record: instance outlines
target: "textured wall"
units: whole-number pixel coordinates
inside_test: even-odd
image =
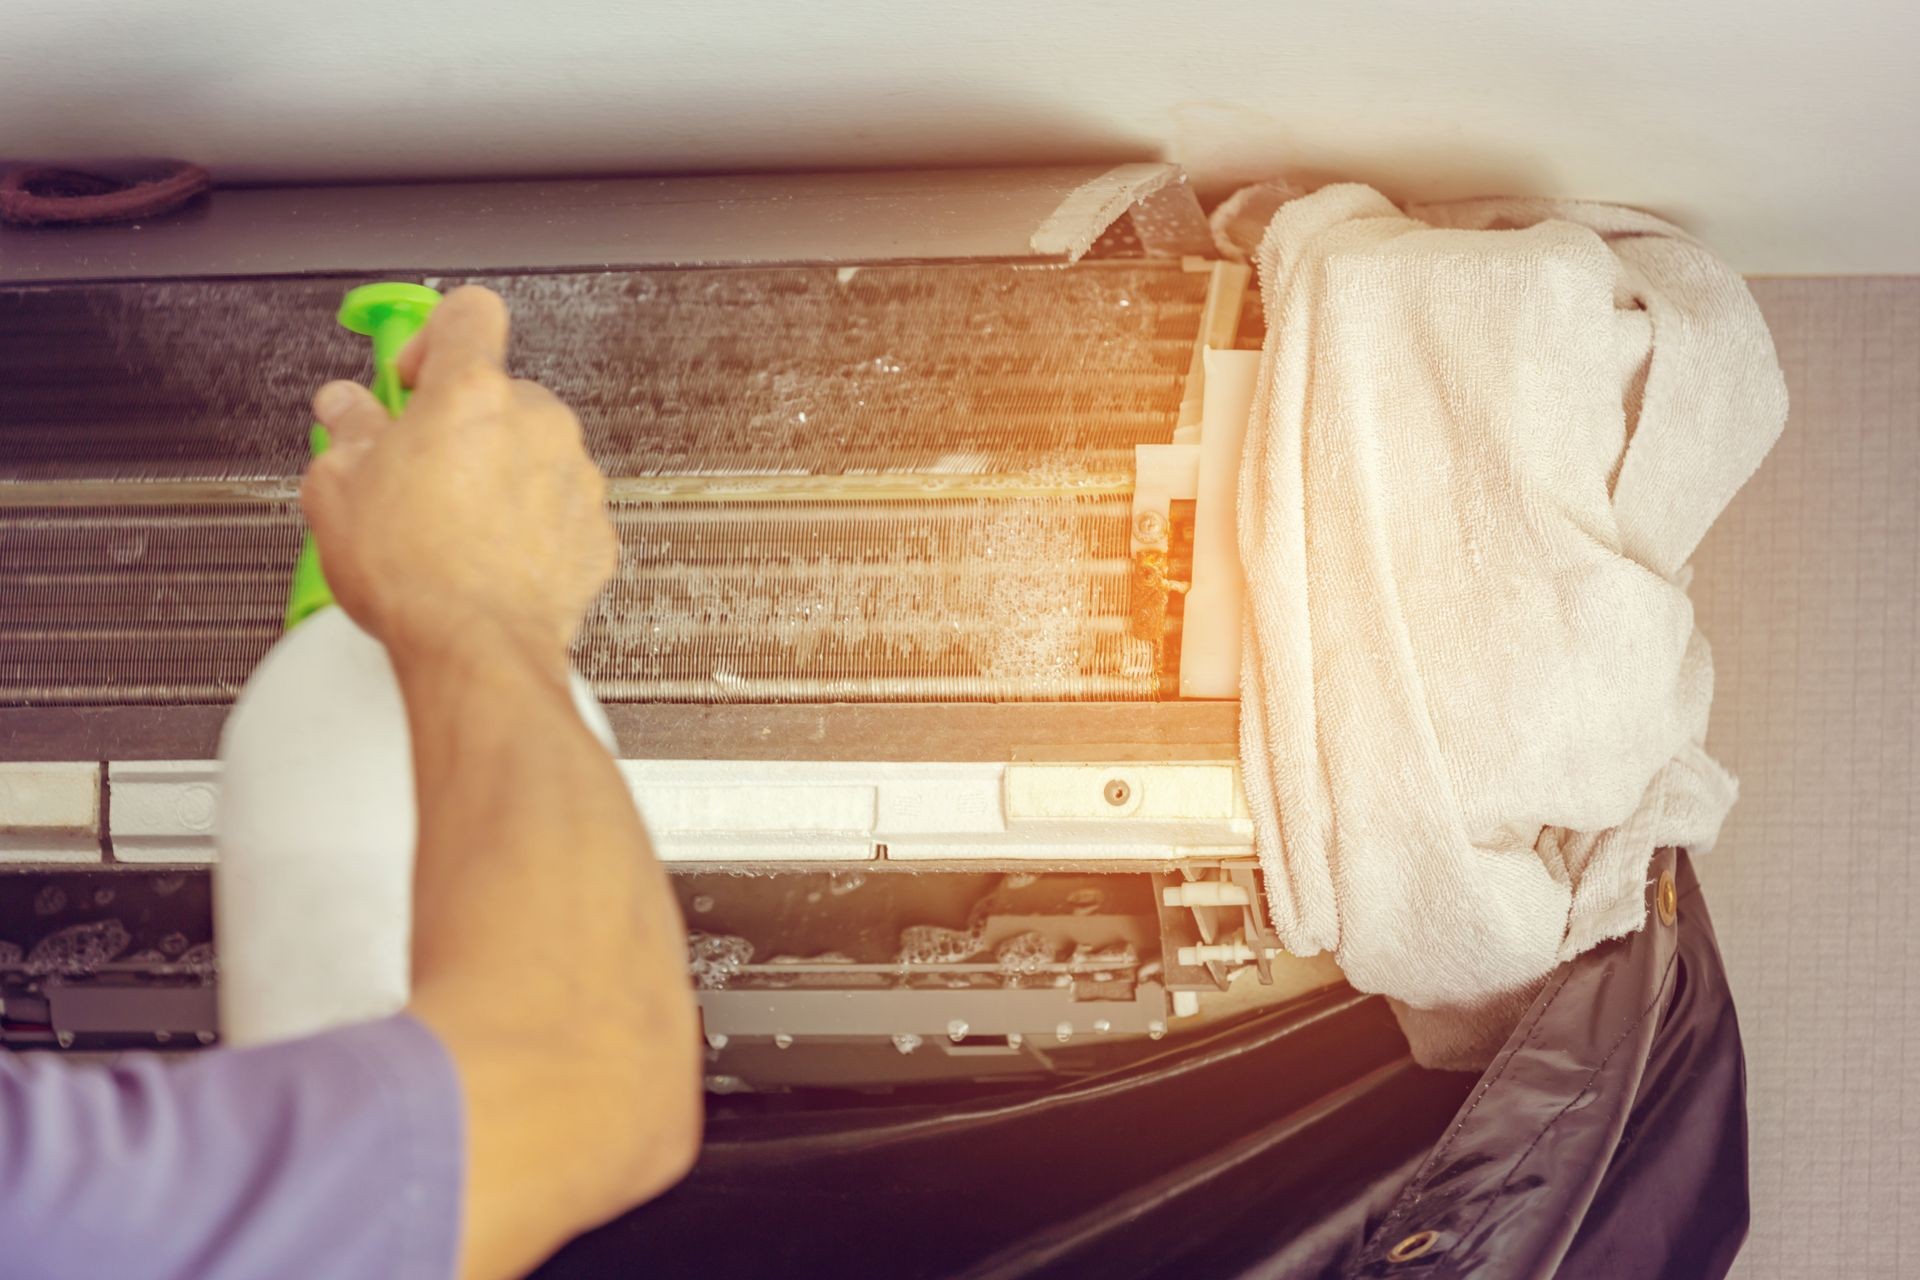
[[[1920,279],[1762,281],[1753,286],[1772,327],[1794,402],[1786,435],[1698,553],[1693,598],[1715,653],[1718,685],[1709,748],[1742,778],[1742,794],[1716,851],[1698,861],[1734,984],[1749,1055],[1754,1227],[1741,1272],[1748,1277],[1905,1276],[1920,1272],[1920,1243],[1905,1230],[1920,1214],[1920,948],[1916,821],[1920,548]]]
[[[10,0],[0,16],[0,148],[24,158],[180,153],[236,179],[938,164],[1166,155],[1191,167],[1210,192],[1273,171],[1366,177],[1402,198],[1516,192],[1590,196],[1646,205],[1685,220],[1749,273],[1920,271],[1920,167],[1909,162],[1920,128],[1912,55],[1920,46],[1920,9],[1894,0],[1617,0],[1613,3],[1224,0],[1187,6],[1147,0],[990,0],[958,5],[750,0],[463,0],[292,5],[233,0],[161,5],[127,0]]]

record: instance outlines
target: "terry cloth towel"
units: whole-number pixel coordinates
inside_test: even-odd
[[[1483,1069],[1556,964],[1642,925],[1649,856],[1657,846],[1711,847],[1737,785],[1704,751],[1713,675],[1685,590],[1689,555],[1783,429],[1787,392],[1764,321],[1740,278],[1684,233],[1651,215],[1604,205],[1509,198],[1398,208],[1368,186],[1337,185],[1300,198],[1278,185],[1243,190],[1214,216],[1222,247],[1256,257],[1268,329],[1237,499],[1248,600],[1240,752],[1275,927],[1289,952],[1332,951],[1353,986],[1390,997],[1418,1061],[1433,1067]]]

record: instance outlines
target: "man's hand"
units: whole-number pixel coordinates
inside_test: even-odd
[[[407,707],[419,811],[410,1009],[447,1047],[462,1081],[468,1133],[462,1273],[473,1280],[494,1280],[526,1271],[571,1236],[660,1192],[686,1172],[698,1150],[702,1116],[700,1020],[687,973],[685,927],[622,777],[570,701],[565,647],[615,559],[599,476],[585,454],[574,416],[543,389],[505,376],[506,313],[495,294],[469,287],[449,295],[402,357],[400,372],[416,393],[397,421],[355,384],[329,384],[314,402],[335,443],[310,469],[302,496],[336,600],[387,648]]]
[[[564,652],[585,610],[615,567],[616,541],[603,507],[604,481],[583,448],[579,424],[570,410],[543,387],[505,375],[508,316],[498,295],[468,286],[449,294],[400,358],[399,373],[414,392],[402,417],[393,420],[369,390],[353,382],[330,382],[314,397],[315,414],[332,435],[332,446],[308,470],[301,497],[335,598],[347,613],[392,650],[439,649],[478,623],[550,639]]]

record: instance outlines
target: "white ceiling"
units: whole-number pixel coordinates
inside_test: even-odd
[[[1406,198],[1515,192],[1572,195],[1635,203],[1678,218],[1750,273],[1920,272],[1920,8],[1901,0],[1220,0],[1026,0],[1022,1],[720,0],[329,0],[9,0],[0,11],[0,154],[30,160],[168,154],[205,161],[230,180],[964,164],[1162,157],[1186,164],[1210,196],[1256,176],[1359,177]]]

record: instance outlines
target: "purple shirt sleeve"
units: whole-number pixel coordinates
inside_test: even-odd
[[[259,1277],[445,1280],[456,1273],[464,1173],[464,1112],[458,1078],[446,1049],[424,1025],[405,1014],[276,1045],[211,1051],[174,1064],[150,1055],[130,1055],[111,1066],[88,1066],[0,1052],[0,1270],[10,1277],[114,1277],[118,1280],[248,1280]]]

